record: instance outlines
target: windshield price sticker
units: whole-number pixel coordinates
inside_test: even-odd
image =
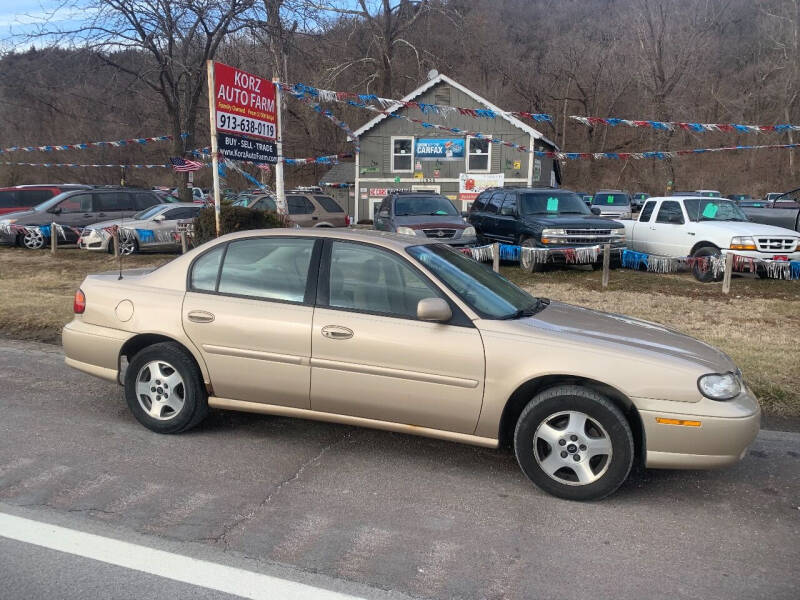
[[[614,202],[614,196],[612,195],[608,195],[607,198],[607,203],[609,204],[613,204]]]
[[[558,210],[558,198],[554,197],[548,197],[547,201],[546,210],[549,212],[557,212]]]
[[[245,134],[272,139],[275,139],[275,124],[261,120],[225,112],[217,111],[217,127],[218,131],[225,131]]]
[[[719,209],[718,205],[713,203],[707,203],[701,215],[706,218],[714,219]]]

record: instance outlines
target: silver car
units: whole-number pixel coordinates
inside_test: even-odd
[[[157,205],[138,213],[129,219],[118,219],[97,223],[85,228],[78,241],[79,248],[88,250],[114,252],[112,230],[115,226],[119,228],[120,250],[121,254],[129,254],[144,250],[167,250],[172,251],[180,249],[180,239],[177,234],[179,221],[193,220],[204,206],[194,203],[171,203]]]
[[[592,212],[600,216],[605,217],[619,219],[630,219],[632,216],[632,208],[630,195],[625,192],[618,190],[599,190],[594,195],[591,206]]]

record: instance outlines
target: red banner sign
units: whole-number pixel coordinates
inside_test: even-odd
[[[214,66],[216,121],[217,131],[272,140],[276,139],[276,115],[275,90],[273,82],[215,61]]]

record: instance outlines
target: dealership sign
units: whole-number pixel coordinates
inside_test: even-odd
[[[218,150],[228,159],[240,161],[247,161],[258,164],[271,163],[277,163],[278,161],[276,145],[274,141],[251,139],[225,133],[217,133],[217,140]]]
[[[439,160],[443,161],[454,160],[463,160],[465,155],[465,140],[462,138],[422,138],[415,141],[415,158],[418,160]]]
[[[275,89],[273,82],[221,63],[214,62],[214,94],[217,131],[256,138],[272,140],[276,139],[276,112]]]
[[[459,199],[463,201],[473,201],[477,196],[481,192],[488,188],[495,187],[503,187],[504,183],[504,173],[498,173],[478,174],[462,173],[459,176]]]

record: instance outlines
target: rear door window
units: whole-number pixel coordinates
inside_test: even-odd
[[[314,198],[327,212],[332,213],[340,213],[344,212],[343,210],[335,200],[329,196],[315,195]]]
[[[121,211],[131,211],[136,210],[132,193],[121,192],[104,192],[96,194],[96,200],[99,205],[96,209],[98,211],[110,212]]]
[[[486,207],[486,211],[493,214],[498,214],[499,210],[505,195],[503,192],[496,192],[492,194],[492,195]]]
[[[656,201],[647,201],[643,207],[640,213],[638,220],[640,222],[649,222],[650,220],[656,204]]]
[[[303,302],[305,294],[312,251],[316,240],[309,238],[257,238],[232,242],[228,245],[221,271],[218,289],[218,293],[264,299],[294,302]]]
[[[154,194],[146,192],[138,192],[133,194],[135,207],[136,210],[143,210],[150,207],[160,203],[158,197]]]
[[[659,209],[656,220],[657,223],[684,224],[683,214],[679,202],[675,201],[663,201]]]
[[[0,191],[0,208],[14,208],[20,206],[18,203],[16,193],[15,191]]]
[[[287,201],[288,211],[290,215],[311,214],[314,212],[314,205],[309,199],[304,196],[287,196]]]

